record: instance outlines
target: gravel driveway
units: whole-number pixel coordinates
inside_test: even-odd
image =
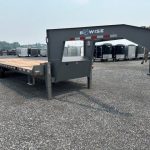
[[[53,89],[54,95],[54,99],[50,100],[46,100],[46,91],[44,82],[38,82],[36,86],[30,86],[26,85],[26,79],[23,75],[15,74],[7,74],[6,78],[0,80],[0,150],[149,150],[150,148],[150,76],[146,75],[148,71],[148,64],[141,65],[139,61],[123,61],[121,62],[117,62],[95,63],[93,73],[93,87],[89,91],[86,87],[86,78],[72,80],[70,81],[55,84]]]

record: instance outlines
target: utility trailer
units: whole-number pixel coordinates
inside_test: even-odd
[[[34,58],[0,58],[0,74],[3,75],[6,71],[10,70],[28,75],[28,83],[35,84],[35,78],[44,78],[47,90],[48,99],[52,99],[52,83],[54,83],[62,81],[76,78],[87,77],[87,87],[91,89],[92,73],[92,67],[93,51],[95,46],[95,42],[125,38],[129,40],[137,43],[144,46],[148,49],[150,49],[150,30],[132,26],[126,25],[112,25],[108,26],[101,26],[87,27],[59,29],[47,29],[47,47],[48,59]],[[78,41],[83,41],[84,48],[84,55],[76,57],[63,57],[64,49],[66,41]]]

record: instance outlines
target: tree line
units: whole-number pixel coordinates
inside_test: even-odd
[[[6,50],[17,49],[15,48],[20,47],[20,44],[17,42],[9,43],[4,41],[0,41],[0,50]]]
[[[0,50],[11,50],[15,49],[19,47],[32,48],[40,48],[38,49],[46,48],[46,44],[41,44],[39,43],[27,45],[20,45],[20,43],[19,42],[15,42],[11,43],[4,41],[0,41]]]

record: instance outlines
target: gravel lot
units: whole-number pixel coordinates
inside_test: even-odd
[[[141,65],[139,61],[126,61],[122,62],[117,62],[95,63],[93,73],[93,86],[91,90],[86,89],[86,78],[78,79],[65,82],[54,85],[54,100],[46,100],[46,94],[44,82],[40,82],[35,86],[29,86],[25,84],[26,79],[23,75],[15,74],[8,74],[6,78],[0,80],[0,150],[68,150],[72,149],[77,150],[140,150],[150,150],[150,76],[146,75],[148,71],[148,64]]]

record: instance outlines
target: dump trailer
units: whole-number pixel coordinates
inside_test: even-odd
[[[37,78],[44,79],[47,90],[48,99],[52,99],[52,83],[56,83],[58,82],[76,78],[87,77],[87,87],[91,89],[92,73],[92,67],[93,51],[95,46],[95,42],[124,38],[137,43],[144,46],[148,49],[150,49],[150,29],[145,29],[138,27],[123,24],[121,25],[98,26],[90,27],[70,28],[58,29],[48,29],[46,33],[47,33],[47,39],[46,37],[48,58],[43,59],[39,57],[31,58],[16,58],[18,57],[10,58],[4,58],[0,57],[0,74],[3,76],[7,71],[11,70],[17,72],[22,73],[27,75],[29,84],[35,84],[35,79]],[[75,57],[63,57],[64,49],[66,41],[77,41],[83,41],[84,45],[84,55]]]

